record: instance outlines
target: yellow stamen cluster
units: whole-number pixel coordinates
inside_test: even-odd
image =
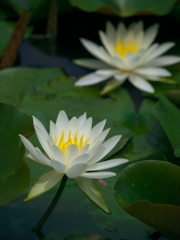
[[[69,131],[68,136],[67,142],[66,140],[65,142],[65,138],[64,129],[61,134],[61,136],[59,140],[58,139],[57,143],[55,142],[60,149],[61,149],[64,154],[66,154],[66,150],[69,145],[75,144],[78,148],[79,149],[88,144],[88,143],[90,139],[88,138],[85,142],[84,139],[84,135],[86,134],[82,134],[79,139],[78,135],[79,135],[78,131],[76,131],[75,135],[74,133],[74,137],[71,137],[72,133],[72,131]]]
[[[120,55],[123,60],[125,56],[128,52],[132,52],[135,53],[139,51],[139,45],[131,40],[122,41],[118,38],[116,42],[116,44],[114,48],[115,51]]]

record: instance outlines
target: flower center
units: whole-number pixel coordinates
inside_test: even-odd
[[[123,41],[122,41],[118,38],[116,42],[116,44],[114,48],[115,51],[120,55],[123,60],[125,56],[128,52],[132,52],[135,53],[139,51],[139,45],[131,40]]]
[[[87,140],[84,140],[84,135],[86,134],[82,134],[79,138],[79,134],[77,130],[74,136],[75,137],[71,137],[72,133],[72,131],[69,131],[68,136],[67,142],[66,140],[65,142],[65,138],[64,129],[61,134],[61,138],[58,140],[57,145],[62,151],[65,155],[66,154],[66,150],[69,145],[75,144],[78,148],[79,149],[83,147],[85,145],[87,145],[90,139],[89,137]]]

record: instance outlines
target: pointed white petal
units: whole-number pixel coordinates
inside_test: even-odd
[[[56,124],[58,131],[58,136],[60,136],[62,130],[65,129],[69,121],[69,120],[65,112],[64,111],[60,111],[57,118],[56,123]]]
[[[104,120],[102,121],[97,124],[92,128],[90,133],[89,138],[94,140],[103,130],[106,123],[106,120]]]
[[[101,157],[98,161],[108,154],[115,146],[119,141],[121,139],[122,135],[116,135],[118,136],[114,136],[109,139],[102,144],[102,147],[105,147],[105,149],[102,155],[101,156]]]
[[[81,155],[73,159],[74,160],[70,163],[69,168],[72,168],[73,166],[81,164],[85,164],[88,160],[89,158],[89,154],[84,154],[82,155]]]
[[[79,155],[84,155],[82,154],[88,153],[89,155],[89,152],[90,144],[87,144],[85,145],[81,148],[79,150]]]
[[[155,51],[151,53],[152,54],[148,56],[148,61],[149,61],[158,57],[167,51],[175,45],[175,43],[171,42],[166,42],[168,43],[164,43],[159,46]]]
[[[29,154],[25,155],[29,158],[30,158],[30,160],[34,161],[39,164],[44,165],[46,165],[46,162],[42,161],[41,157],[40,159],[36,151],[36,149],[28,139],[21,135],[19,135],[24,145],[30,154],[29,156]],[[31,157],[32,154],[32,159]]]
[[[71,146],[70,144],[66,150],[66,161],[69,165],[78,155],[78,149],[77,145],[73,144],[71,144]]]
[[[127,31],[125,25],[121,22],[120,22],[117,27],[116,39],[120,38],[118,39],[123,40],[127,33]]]
[[[103,31],[99,31],[99,34],[101,41],[110,55],[113,56],[114,51],[112,47],[112,44],[107,37]]]
[[[162,66],[166,66],[174,64],[180,62],[180,57],[176,56],[175,56],[167,55],[169,56],[164,56],[157,58],[156,58],[146,64],[149,66],[153,66],[153,67],[157,66],[155,67]]]
[[[74,60],[74,63],[83,67],[91,69],[104,69],[108,68],[109,65],[99,60],[93,59],[78,59]]]
[[[60,162],[55,160],[51,160],[51,166],[59,173],[63,173],[63,175],[66,171],[66,166]]]
[[[116,31],[114,27],[111,22],[107,21],[106,26],[106,34],[108,39],[110,43],[114,45],[116,40]]]
[[[49,159],[41,152],[39,148],[35,148],[36,153],[38,156],[38,160],[42,162],[43,164],[47,166],[51,166],[51,160]]]
[[[146,92],[153,93],[154,91],[154,89],[150,83],[149,83],[143,78],[137,75],[133,74],[132,73],[129,77],[129,80],[133,86],[134,85],[137,88]]]
[[[145,36],[144,38],[142,47],[145,48],[147,48],[151,45],[155,38],[158,32],[159,26],[159,24],[154,24],[154,25],[149,27],[145,32]]]
[[[87,119],[87,115],[86,112],[78,118],[78,122],[79,128],[82,126]]]
[[[58,131],[56,125],[51,121],[50,122],[50,134],[53,139],[55,139],[55,136],[57,139]]]
[[[52,154],[49,144],[49,138],[43,130],[43,129],[39,127],[40,126],[34,124],[34,126],[36,133],[38,139],[40,143],[47,155],[51,158],[52,158]]]
[[[107,76],[108,78],[114,75],[119,73],[119,70],[111,69],[107,69],[103,70],[97,70],[95,73],[98,75]]]
[[[63,164],[65,164],[65,158],[64,153],[60,150],[62,149],[59,149],[54,143],[51,147],[53,158],[53,159],[58,161],[62,163]]]
[[[118,57],[120,56],[116,57],[115,57],[111,59],[111,63],[112,61],[111,66],[113,66],[119,69],[120,70],[125,68],[125,62]]]
[[[66,173],[66,175],[70,178],[76,178],[80,176],[86,171],[87,166],[84,164],[79,164],[72,166]]]
[[[99,161],[111,151],[118,142],[120,140],[121,136],[120,134],[119,136],[115,136],[111,138],[106,141],[100,146],[98,151],[88,162],[89,165],[91,165]]]
[[[74,138],[74,136],[76,132],[77,131],[79,130],[79,126],[78,121],[76,117],[73,117],[69,122],[67,125],[66,129],[64,129],[65,134],[64,138],[64,142],[68,141],[69,137]]]
[[[115,159],[111,160],[107,160],[99,163],[97,163],[88,167],[87,171],[92,171],[103,170],[115,167],[125,163],[129,160],[126,159]]]
[[[78,80],[75,84],[75,86],[86,86],[93,85],[99,83],[108,79],[108,76],[104,76],[98,75],[94,73],[89,73],[91,74],[88,74]]]
[[[27,199],[26,197],[25,201],[28,201],[40,196],[41,195],[49,190],[57,184],[62,178],[64,174],[57,173],[54,169],[47,172],[40,176],[40,177],[33,186],[28,194]]]
[[[88,179],[79,177],[75,179],[76,182],[85,195],[94,203],[103,210],[108,213],[110,213],[110,210],[109,210],[103,197],[96,184],[94,180],[90,179]]]
[[[36,131],[36,127],[37,125],[38,129],[40,129],[46,139],[48,139],[48,134],[45,128],[41,122],[35,117],[33,115],[33,123]]]
[[[110,57],[107,53],[102,46],[99,46],[95,43],[91,41],[81,38],[81,40],[80,38],[81,42],[86,49],[94,56],[103,61],[107,63],[109,63]]]
[[[118,74],[113,77],[120,83],[123,83],[127,78],[129,74],[127,74],[121,73],[123,74]]]
[[[79,135],[78,136],[80,142],[80,139],[84,133],[84,141],[88,140],[90,132],[91,132],[92,124],[92,117],[91,117],[87,119],[81,127],[79,131]]]
[[[83,173],[81,176],[81,177],[94,179],[107,178],[112,177],[117,175],[113,172],[91,172],[89,173]]]
[[[163,77],[170,76],[171,74],[169,71],[163,68],[157,68],[149,67],[145,67],[143,68],[138,68],[135,72],[141,75],[150,76],[148,75],[153,76],[158,76]]]
[[[110,128],[107,129],[102,132],[96,137],[92,135],[90,139],[91,147],[96,146],[94,145],[98,145],[96,144],[100,142],[101,143],[102,143],[108,134],[110,130]]]

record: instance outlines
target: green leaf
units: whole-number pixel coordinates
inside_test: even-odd
[[[151,160],[147,160],[140,162],[134,163],[125,168],[121,173],[115,185],[115,195],[120,206],[128,213],[142,221],[147,224],[155,228],[163,234],[172,239],[180,239],[180,233],[179,227],[180,217],[180,168],[177,166],[168,162]]]
[[[24,155],[24,148],[22,147],[20,139],[18,134],[22,134],[24,135],[33,131],[32,124],[32,120],[25,114],[19,110],[12,106],[0,102],[0,110],[1,114],[0,123],[0,147],[1,145],[0,152],[0,205],[4,205],[8,203],[15,197],[21,193],[29,186],[30,180],[30,172],[29,168],[27,164],[23,159]]]
[[[74,234],[63,239],[66,240],[86,240],[84,239],[89,240],[109,240],[111,239],[95,234],[84,233],[80,233],[78,234]]]
[[[32,15],[31,20],[34,20],[42,18],[47,18],[50,6],[51,1],[45,0],[1,0],[0,7],[1,8],[3,8],[4,12],[4,16],[5,14],[5,13],[11,17],[14,12],[20,16],[23,11],[28,11],[32,12]],[[58,13],[62,13],[63,12],[71,9],[71,7],[67,0],[60,0],[62,1],[57,1],[57,6]],[[43,8],[43,12],[42,10]]]
[[[172,8],[174,4],[177,1],[173,0],[161,0],[157,2],[156,0],[147,1],[141,0],[91,0],[93,1],[85,0],[69,0],[73,7],[74,6],[78,7],[82,10],[87,11],[91,11],[104,10],[100,9],[105,7],[109,9],[109,13],[112,13],[112,10],[118,15],[126,17],[129,16],[133,15],[136,13],[140,12],[145,14],[154,13],[158,15],[164,15],[168,13]],[[107,12],[108,12],[108,9],[104,9]]]
[[[179,125],[180,121],[180,110],[165,97],[162,94],[160,98],[160,99],[155,105],[153,109],[153,113],[155,116],[159,121],[168,137],[173,147],[175,156],[178,157],[180,157],[180,129]]]
[[[0,36],[1,34],[0,43],[0,57],[2,56],[9,40],[13,32],[14,28],[16,24],[15,22],[5,21],[0,21]],[[29,37],[32,31],[32,27],[28,27],[28,30],[27,28],[26,33],[24,37],[25,39]]]

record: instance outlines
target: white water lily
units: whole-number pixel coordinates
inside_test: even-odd
[[[33,117],[35,132],[40,143],[45,152],[45,154],[38,148],[33,146],[31,142],[20,134],[21,139],[27,150],[26,157],[39,164],[51,167],[52,169],[40,176],[40,177],[31,189],[25,201],[33,199],[48,191],[60,181],[64,175],[70,178],[74,178],[81,190],[94,202],[100,207],[107,212],[109,212],[108,208],[93,179],[108,178],[116,175],[114,172],[102,171],[103,170],[118,166],[128,161],[127,159],[116,159],[99,162],[100,160],[110,152],[119,141],[121,137],[120,135],[112,137],[108,140],[104,141],[110,129],[103,130],[105,125],[105,120],[99,123],[92,128],[92,118],[87,118],[86,113],[78,118],[73,117],[70,121],[64,111],[60,111],[56,123],[50,122],[50,133],[48,133],[43,125],[37,118]]]
[[[93,42],[82,38],[81,42],[86,49],[95,57],[98,59],[80,59],[73,61],[77,64],[90,69],[96,69],[96,71],[86,75],[78,80],[75,84],[75,86],[86,86],[96,84],[104,81],[108,79],[113,78],[105,87],[102,93],[103,94],[119,86],[127,80],[137,88],[146,92],[153,93],[154,89],[152,85],[147,80],[153,81],[172,82],[166,79],[162,79],[165,77],[169,77],[171,74],[168,70],[162,67],[174,64],[180,61],[180,57],[170,55],[160,56],[175,45],[173,42],[168,42],[161,44],[156,43],[152,44],[158,32],[158,23],[150,27],[145,31],[143,29],[143,23],[141,22],[131,24],[128,29],[125,26],[121,21],[118,25],[117,30],[114,27],[110,22],[107,22],[106,27],[106,32],[99,31],[99,35],[102,43],[105,46],[100,46]]]

